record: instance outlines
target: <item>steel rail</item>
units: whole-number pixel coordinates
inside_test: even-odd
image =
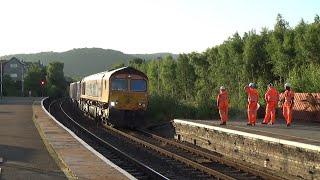
[[[77,122],[65,112],[62,106],[62,103],[65,101],[61,101],[60,105],[59,105],[61,110],[66,116],[70,120],[76,125],[84,132],[88,135],[95,139],[100,143],[107,146],[113,150],[119,155],[125,157],[125,158],[130,160],[133,163],[139,167],[146,170],[146,172],[144,172],[155,179],[164,179],[168,180],[169,179],[158,172],[154,170],[148,166],[137,160],[133,158],[127,154],[123,152],[109,143],[97,136],[90,131],[88,130]]]
[[[172,140],[167,139],[156,135],[145,131],[143,130],[137,130],[155,139],[164,143],[169,144],[187,151],[193,153],[194,153],[203,157],[210,159],[210,160],[219,162],[246,172],[249,172],[253,174],[261,177],[265,179],[270,179],[280,180],[284,179],[279,177],[279,176],[274,175],[270,172],[265,172],[255,169],[249,167],[239,163],[211,154],[197,149]]]
[[[151,144],[140,139],[125,133],[121,131],[111,127],[105,126],[105,128],[123,136],[124,137],[129,139],[134,142],[149,148],[157,152],[166,156],[177,160],[200,171],[204,172],[217,178],[222,179],[230,180],[234,180],[236,179],[220,172],[209,168],[198,163],[178,155],[168,151],[155,145]]]

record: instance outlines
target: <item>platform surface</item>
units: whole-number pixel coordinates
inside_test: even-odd
[[[285,123],[280,120],[276,121],[274,125],[267,125],[261,124],[262,119],[257,120],[256,126],[247,126],[246,120],[229,120],[226,126],[220,126],[220,120],[197,120],[179,119],[187,122],[191,122],[196,123],[213,126],[223,128],[240,131],[264,136],[269,137],[280,139],[296,142],[308,144],[318,146],[320,146],[320,123],[311,123],[293,122],[291,127],[286,127]]]
[[[49,115],[43,108],[40,102],[36,102],[33,107],[35,115],[35,123],[41,135],[44,140],[47,147],[58,163],[60,167],[65,173],[69,178],[82,179],[110,179],[114,180],[123,179],[135,179],[135,178],[105,158],[100,154],[94,150],[87,144],[80,139],[74,134],[69,130],[68,130],[53,117]]]
[[[2,157],[4,161],[0,163],[1,172],[0,179],[49,179],[66,179],[65,175],[57,165],[48,152],[32,120],[32,104],[34,100],[38,100],[40,98],[5,98],[0,101],[0,161]]]

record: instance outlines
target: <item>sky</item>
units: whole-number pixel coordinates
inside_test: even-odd
[[[220,44],[237,31],[241,36],[245,32],[252,30],[260,31],[262,27],[273,28],[277,14],[280,13],[292,28],[303,18],[307,22],[312,22],[316,14],[320,14],[320,1],[314,0],[0,0],[0,56],[19,53],[32,53],[48,51],[63,52],[74,48],[95,47],[118,50],[127,53],[154,53],[158,52],[187,53],[194,51],[201,52],[210,47]]]

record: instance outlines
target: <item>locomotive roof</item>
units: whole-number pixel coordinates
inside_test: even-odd
[[[121,72],[131,73],[138,74],[146,78],[148,77],[143,73],[142,72],[131,67],[123,67],[109,71],[102,72],[84,77],[83,80],[93,80],[105,78],[103,79],[109,79],[112,75],[116,73]]]
[[[106,73],[105,78],[110,79],[111,76],[116,73],[126,73],[133,74],[137,74],[146,78],[148,77],[145,74],[138,70],[134,68],[130,67],[124,67],[110,71]]]
[[[98,73],[84,77],[82,80],[86,80],[84,81],[89,80],[94,80],[103,78],[103,76],[107,73],[105,72],[102,72]]]

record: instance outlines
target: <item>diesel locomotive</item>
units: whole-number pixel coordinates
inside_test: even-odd
[[[148,105],[148,77],[142,72],[131,67],[124,67],[113,70],[99,73],[84,77],[81,81],[75,82],[70,84],[69,94],[72,101],[76,106],[86,114],[103,123],[113,125],[119,127],[138,127],[144,125],[144,115]]]

